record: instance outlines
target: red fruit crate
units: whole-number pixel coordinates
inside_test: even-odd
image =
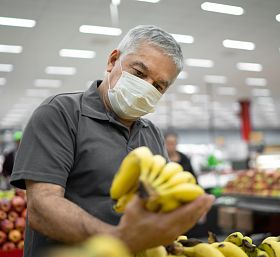
[[[23,257],[23,250],[19,249],[14,249],[16,250],[9,251],[5,252],[7,251],[1,251],[0,249],[0,256],[3,257]]]

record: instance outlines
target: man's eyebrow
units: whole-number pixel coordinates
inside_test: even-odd
[[[149,71],[148,67],[142,62],[140,61],[135,61],[130,65],[133,66],[138,66],[143,70],[146,72],[150,72]],[[166,89],[170,84],[170,82],[168,81],[163,80],[159,80],[155,82],[158,82],[156,83],[163,85]]]
[[[148,68],[143,62],[139,61],[136,61],[132,62],[131,66],[138,66],[143,70],[147,72],[150,70]]]

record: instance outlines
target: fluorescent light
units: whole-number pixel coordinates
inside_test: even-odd
[[[177,79],[178,79],[182,80],[187,78],[188,76],[186,71],[182,71],[178,74]]]
[[[270,90],[268,89],[253,89],[252,92],[253,95],[256,96],[270,96]]]
[[[205,94],[199,94],[201,95],[196,95],[192,96],[192,101],[195,102],[199,103],[200,102],[205,102],[209,101],[209,95]]]
[[[206,11],[216,12],[221,13],[235,15],[241,15],[244,13],[244,9],[240,7],[236,6],[227,5],[210,2],[205,2],[201,4],[201,9],[205,10]]]
[[[180,87],[179,85],[178,91],[184,93],[189,94],[193,94],[197,92],[198,90],[197,86],[193,85],[181,85]]]
[[[6,78],[4,78],[0,77],[0,86],[2,86],[6,84]]]
[[[59,55],[62,57],[66,57],[81,58],[94,58],[96,54],[94,51],[84,50],[68,49],[62,49],[59,51]]]
[[[251,42],[241,41],[227,39],[223,41],[223,46],[227,48],[232,48],[246,50],[254,50],[255,48],[255,44]]]
[[[36,21],[35,20],[25,19],[14,18],[6,17],[0,17],[0,25],[12,26],[21,27],[28,27],[30,28],[35,26],[36,25]]]
[[[257,63],[237,63],[236,66],[239,70],[252,71],[258,72],[262,71],[262,65]]]
[[[82,33],[98,34],[105,35],[117,36],[121,35],[122,31],[121,29],[112,27],[93,26],[91,25],[82,25],[81,27],[80,25],[79,31]]]
[[[37,87],[55,88],[59,88],[61,86],[61,82],[60,80],[44,79],[36,79],[34,82],[34,86]]]
[[[194,42],[194,38],[193,37],[189,35],[177,34],[171,34],[176,41],[180,43],[187,43],[189,44]]]
[[[22,46],[14,45],[0,45],[0,52],[11,53],[21,53],[22,51]]]
[[[204,80],[208,83],[221,84],[225,84],[227,82],[227,78],[225,76],[211,75],[206,75],[204,78]]]
[[[47,74],[64,75],[74,75],[76,72],[76,68],[72,67],[65,67],[53,66],[49,66],[47,67],[46,67],[45,71]]]
[[[47,97],[51,95],[50,91],[47,89],[27,89],[26,92],[26,96],[35,97],[43,97],[41,98]]]
[[[185,63],[189,66],[200,67],[202,67],[209,68],[214,66],[214,64],[212,60],[204,59],[186,59]]]
[[[135,0],[138,1],[143,2],[154,3],[158,3],[161,1],[159,0]]]
[[[232,87],[221,87],[217,88],[217,93],[220,95],[235,95],[236,93],[236,89]]]
[[[245,81],[247,85],[252,86],[266,86],[267,82],[265,78],[246,78],[246,80]]]
[[[280,22],[280,14],[277,14],[279,15],[275,15],[277,16],[275,17],[278,22]]]
[[[118,6],[121,2],[121,0],[112,0],[112,4]]]
[[[13,65],[9,64],[0,64],[0,72],[11,72],[13,69]]]
[[[270,105],[270,106],[275,104],[274,103],[274,102],[272,97],[259,97],[256,99],[259,104]]]

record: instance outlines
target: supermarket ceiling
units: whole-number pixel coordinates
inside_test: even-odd
[[[250,98],[253,127],[257,129],[268,128],[280,129],[280,0],[216,0],[215,3],[240,7],[233,9],[236,15],[208,11],[204,10],[210,7],[201,0],[162,0],[155,3],[133,0],[110,1],[104,0],[0,0],[0,17],[6,17],[35,20],[26,23],[26,27],[6,26],[11,20],[0,18],[0,81],[0,129],[23,126],[34,109],[46,96],[62,92],[85,90],[91,81],[104,77],[104,71],[108,55],[117,45],[121,38],[131,27],[141,24],[154,24],[163,28],[173,34],[187,35],[186,43],[180,42],[185,59],[184,71],[165,95],[159,105],[157,111],[149,116],[161,129],[170,126],[181,128],[207,128],[212,124],[218,128],[238,128],[240,123],[238,117],[239,109],[238,100]],[[113,27],[121,28],[122,34],[117,36],[83,33],[79,31],[82,25]],[[89,58],[63,57],[70,52],[61,49],[87,50],[91,52],[81,52]],[[52,74],[53,70],[50,66],[69,68],[57,72],[68,72],[68,75]],[[238,47],[243,49],[232,48],[230,40],[248,42]],[[121,33],[117,29],[116,34]]]

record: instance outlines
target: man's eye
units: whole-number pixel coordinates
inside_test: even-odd
[[[135,69],[135,75],[138,77],[143,78],[144,76],[144,74],[140,71]]]
[[[154,86],[158,91],[162,93],[163,91],[162,87],[160,85],[156,84],[154,84]]]

